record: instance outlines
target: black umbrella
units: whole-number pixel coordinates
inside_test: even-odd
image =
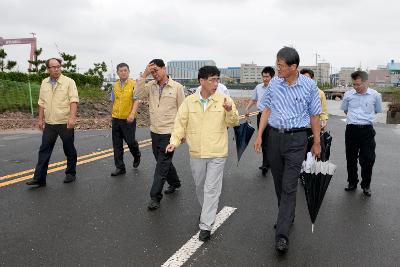
[[[326,161],[329,160],[330,154],[330,150],[332,141],[332,137],[328,131],[323,131],[325,132],[321,132],[320,138],[321,148],[321,153],[320,158],[322,161]],[[308,138],[307,148],[307,152],[309,152],[310,151],[313,144],[313,135],[310,135]]]
[[[337,166],[327,161],[326,162],[318,161],[311,162],[304,161],[302,168],[302,175],[304,179],[304,186],[307,203],[308,208],[310,217],[312,224],[312,233],[314,229],[314,224],[326,192],[334,172]]]
[[[332,141],[332,137],[328,131],[323,131],[325,132],[321,132],[320,141],[321,145],[321,149],[320,160],[324,162],[324,161],[328,161],[330,157],[330,150]],[[307,149],[307,153],[311,151],[311,148],[313,144],[313,137],[312,132],[308,137]],[[304,186],[304,177],[303,173],[304,172],[300,173],[300,180],[302,185]]]
[[[255,130],[247,121],[243,123],[242,122],[239,126],[235,126],[234,129],[235,137],[237,152],[238,164],[240,160],[240,159],[250,140]]]

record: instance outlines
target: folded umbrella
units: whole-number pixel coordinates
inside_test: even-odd
[[[255,130],[247,121],[243,123],[242,122],[239,126],[235,126],[234,129],[236,145],[238,162],[238,164],[243,153],[248,145],[253,134]]]
[[[320,157],[322,161],[328,161],[330,157],[330,150],[332,141],[332,137],[328,131],[324,131],[326,132],[321,133],[321,157]]]
[[[316,219],[324,197],[332,177],[336,168],[336,165],[328,161],[315,161],[311,162],[307,160],[303,162],[302,169],[302,176],[304,179],[304,186],[307,203],[308,208],[310,217],[312,224],[312,232],[313,232]],[[308,157],[311,156],[310,151]]]

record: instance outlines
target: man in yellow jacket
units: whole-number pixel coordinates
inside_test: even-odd
[[[116,168],[114,172],[111,173],[111,176],[117,176],[126,173],[125,165],[123,159],[123,155],[124,151],[123,146],[123,140],[125,140],[134,159],[133,166],[135,168],[139,167],[141,154],[140,152],[138,143],[135,138],[136,126],[136,120],[135,116],[139,103],[138,99],[134,99],[135,81],[129,78],[129,66],[125,63],[121,63],[117,65],[117,73],[120,79],[115,82],[111,95],[111,101],[113,102],[112,111],[112,136],[114,155],[114,160]]]
[[[228,136],[227,127],[232,127],[239,124],[239,115],[234,103],[231,98],[220,93],[216,93],[220,72],[216,66],[205,66],[199,69],[198,78],[201,85],[201,89],[199,93],[192,94],[185,99],[179,109],[176,117],[173,131],[170,139],[170,143],[165,150],[172,153],[181,143],[181,141],[184,137],[189,147],[191,170],[196,186],[196,194],[202,208],[199,225],[200,229],[199,240],[206,241],[210,239],[211,229],[215,219],[222,187],[222,182],[224,166],[228,155]]]
[[[67,158],[67,167],[65,173],[64,183],[69,183],[76,180],[77,153],[74,144],[74,129],[77,117],[77,111],[79,99],[78,92],[75,81],[61,74],[61,60],[56,58],[51,58],[46,61],[46,65],[49,77],[44,79],[41,84],[38,102],[38,128],[43,132],[41,145],[39,151],[38,160],[33,179],[27,182],[27,185],[40,187],[46,185],[46,180],[49,161],[58,136],[60,136],[63,143],[64,152]]]

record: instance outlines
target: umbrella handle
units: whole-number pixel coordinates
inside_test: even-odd
[[[312,234],[314,231],[314,224],[312,224]]]

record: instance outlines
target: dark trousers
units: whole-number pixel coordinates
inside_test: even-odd
[[[112,136],[114,156],[114,160],[116,168],[121,169],[125,169],[125,165],[123,159],[124,150],[123,147],[123,141],[125,140],[131,153],[133,157],[140,157],[141,155],[138,143],[135,139],[136,125],[136,118],[132,123],[128,123],[125,119],[120,119],[112,118]]]
[[[67,158],[67,167],[65,173],[66,174],[76,175],[77,153],[74,144],[74,129],[68,129],[66,124],[59,124],[55,125],[45,124],[42,137],[42,142],[39,151],[38,161],[35,169],[34,180],[41,182],[45,182],[47,174],[48,166],[51,155],[58,136],[62,139],[64,153]]]
[[[156,160],[157,161],[154,176],[153,184],[150,192],[150,196],[153,200],[160,201],[162,198],[162,192],[165,181],[167,181],[169,185],[176,187],[180,187],[181,185],[178,175],[174,166],[172,162],[173,154],[175,153],[165,153],[166,146],[169,144],[171,134],[158,134],[151,132],[152,146],[153,153]]]
[[[307,144],[307,134],[305,131],[293,133],[278,133],[270,129],[268,137],[268,150],[270,167],[273,176],[279,211],[277,220],[276,235],[277,240],[281,236],[288,238],[289,230],[295,215],[297,184]]]
[[[361,179],[362,177],[361,186],[363,188],[369,188],[371,181],[373,167],[375,160],[375,151],[376,143],[374,138],[376,133],[372,126],[364,126],[362,129],[355,125],[346,125],[345,137],[346,157],[347,161],[348,183],[352,185],[357,185],[359,181],[358,176],[358,167],[357,163],[358,159],[361,167]]]
[[[268,159],[268,155],[267,151],[268,143],[267,139],[269,130],[270,130],[270,126],[268,125],[267,125],[263,133],[262,138],[262,146],[261,144],[262,149],[263,161],[262,166],[265,167],[269,167]],[[259,128],[260,119],[262,114],[262,112],[259,112],[257,115],[257,128]]]

